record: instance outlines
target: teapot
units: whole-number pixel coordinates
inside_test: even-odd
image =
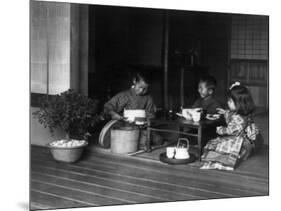
[[[189,140],[185,138],[179,138],[178,141],[177,145],[175,149],[175,159],[188,159],[190,157],[189,154],[188,149],[189,151]],[[186,147],[183,145],[181,145],[181,141],[185,141],[186,143]]]

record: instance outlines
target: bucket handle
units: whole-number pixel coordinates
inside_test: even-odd
[[[185,141],[187,145],[187,149],[189,149],[189,140],[186,138],[179,138],[177,144],[176,148],[180,148],[179,147],[181,141]]]

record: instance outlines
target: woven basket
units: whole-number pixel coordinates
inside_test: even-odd
[[[51,146],[50,144],[46,145],[50,148],[50,151],[54,159],[58,161],[70,163],[76,162],[81,156],[84,149],[88,144],[89,143],[86,143],[80,146],[72,147],[59,147]]]

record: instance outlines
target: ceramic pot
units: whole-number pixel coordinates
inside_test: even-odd
[[[52,155],[55,160],[63,162],[72,163],[78,161],[80,158],[84,149],[88,144],[86,141],[84,144],[77,146],[69,147],[53,146],[50,144],[47,145],[49,148]]]
[[[188,159],[190,157],[189,154],[188,149],[189,151],[189,143],[188,139],[184,138],[179,138],[177,145],[175,149],[175,159]],[[187,142],[186,143],[186,147],[182,145],[181,146],[181,141]]]

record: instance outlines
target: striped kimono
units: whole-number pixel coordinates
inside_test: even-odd
[[[258,129],[251,119],[232,112],[227,111],[225,114],[225,118],[227,125],[226,127],[217,127],[217,132],[219,135],[218,137],[209,141],[204,148],[204,150],[201,159],[203,163],[200,169],[212,169],[229,170],[233,170],[237,164],[241,160],[245,160],[249,156],[254,145],[252,144],[255,139],[258,133]]]

